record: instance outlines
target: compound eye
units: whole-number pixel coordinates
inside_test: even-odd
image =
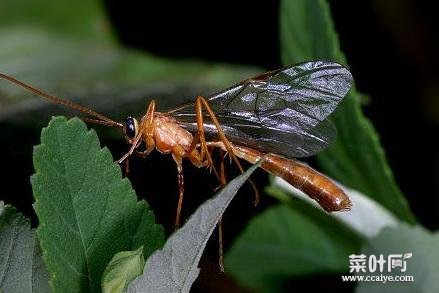
[[[130,139],[132,139],[136,136],[137,132],[137,120],[129,116],[125,120],[125,132],[126,136]]]

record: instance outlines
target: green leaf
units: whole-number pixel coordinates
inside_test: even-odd
[[[316,273],[343,272],[347,270],[346,261],[349,255],[359,250],[361,243],[361,239],[343,225],[333,219],[329,218],[322,212],[304,203],[295,202],[294,206],[280,205],[272,207],[253,219],[239,238],[233,245],[226,255],[226,271],[232,274],[241,285],[261,291],[268,291],[290,277],[310,275]]]
[[[3,0],[0,11],[0,27],[31,26],[35,28],[41,28],[73,37],[91,39],[108,40],[113,38],[111,29],[108,22],[105,11],[102,6],[102,1],[92,0],[81,0],[65,2],[66,1],[46,0],[35,1],[29,0]]]
[[[419,293],[426,292],[439,292],[439,280],[437,276],[439,269],[439,255],[438,251],[439,243],[439,233],[432,233],[420,226],[411,227],[403,223],[397,227],[387,228],[383,230],[381,234],[367,243],[363,248],[361,253],[365,255],[370,262],[369,256],[373,255],[378,258],[383,255],[385,262],[383,272],[379,272],[378,265],[376,272],[371,272],[367,269],[365,274],[361,273],[363,275],[367,275],[402,276],[413,276],[413,282],[393,282],[387,281],[386,283],[378,282],[359,282],[356,292],[414,292]],[[394,256],[395,259],[402,259],[405,255],[406,259],[406,271],[401,273],[401,267],[391,268],[390,273],[388,270],[388,257],[399,253],[400,257]]]
[[[30,223],[10,205],[4,205],[4,202],[0,201],[0,292],[50,292],[48,273],[42,259],[40,250],[34,230],[30,228]]]
[[[140,247],[139,249],[132,251],[126,251],[120,252],[115,255],[107,266],[104,272],[102,280],[102,291],[105,293],[109,293],[124,292],[126,289],[129,282],[141,274],[145,263],[144,257],[142,252],[144,247]]]
[[[134,280],[129,286],[128,292],[189,292],[192,285],[198,276],[199,272],[198,264],[208,240],[227,207],[239,189],[260,164],[256,163],[244,173],[234,179],[216,194],[214,198],[208,200],[199,207],[189,219],[184,226],[171,235],[162,249],[157,251],[150,256],[145,265],[143,274]]]
[[[145,201],[137,202],[135,194],[126,178],[122,179],[120,168],[114,163],[110,153],[106,148],[101,148],[96,134],[93,130],[87,131],[86,125],[77,118],[67,121],[62,117],[52,118],[47,128],[42,129],[41,144],[34,148],[34,165],[36,172],[31,179],[35,200],[35,209],[40,222],[37,232],[43,252],[43,256],[50,275],[52,290],[62,292],[99,292],[102,274],[108,262],[117,252],[136,249],[144,244],[144,254],[148,255],[162,245],[164,238],[162,228],[154,223],[154,216]]]
[[[325,151],[318,155],[319,163],[325,173],[346,185],[370,196],[391,211],[401,219],[411,222],[415,222],[415,218],[410,210],[406,200],[397,186],[387,162],[377,134],[372,125],[362,113],[360,105],[360,94],[353,88],[335,113],[331,117],[335,123],[338,131],[337,141]],[[345,58],[339,47],[338,38],[332,22],[328,5],[325,0],[302,0],[292,1],[284,0],[281,4],[280,12],[281,20],[281,37],[282,59],[284,64],[292,64],[314,59],[327,59],[346,64]]]

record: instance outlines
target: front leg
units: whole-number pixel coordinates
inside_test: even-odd
[[[143,151],[137,151],[135,152],[136,156],[138,156],[142,158],[146,158],[149,154],[155,147],[155,141],[153,140],[147,140],[146,143],[146,149]]]

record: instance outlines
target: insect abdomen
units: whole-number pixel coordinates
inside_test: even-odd
[[[308,166],[294,160],[289,160],[279,156],[271,154],[267,154],[261,168],[285,180],[293,186],[299,189],[315,200],[328,212],[346,210],[350,209],[351,205],[350,199],[348,197],[338,186],[325,176]]]
[[[306,194],[310,197],[318,202],[325,210],[329,212],[345,210],[349,210],[351,206],[351,201],[341,188],[340,188],[328,178],[310,167],[295,160],[289,159],[273,154],[265,154],[261,167],[268,172],[283,179]],[[252,163],[261,158],[263,154],[255,150],[243,147],[235,147],[238,156]]]

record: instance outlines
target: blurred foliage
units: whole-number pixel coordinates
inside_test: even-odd
[[[395,266],[391,273],[387,273],[388,267],[392,265],[386,262],[383,269],[386,275],[395,277],[402,275],[413,276],[413,282],[388,282],[384,284],[380,282],[361,282],[357,288],[357,292],[365,293],[370,292],[439,292],[439,280],[436,275],[439,269],[439,255],[436,250],[439,245],[439,232],[433,233],[420,226],[411,227],[402,222],[399,226],[385,228],[380,235],[370,240],[362,249],[361,253],[367,256],[374,255],[378,258],[382,255],[387,256],[392,254],[395,260],[402,259],[406,261],[405,272],[402,271],[404,264],[399,267]],[[368,272],[363,275],[377,275],[377,273]],[[378,265],[376,270],[379,271]]]
[[[71,37],[97,40],[101,42],[106,42],[113,39],[113,31],[109,24],[104,9],[103,11],[101,1],[94,1],[80,0],[68,2],[63,1],[49,0],[31,1],[33,0],[3,0],[1,4],[0,15],[0,26],[17,27],[38,27],[44,30]]]
[[[131,111],[135,114],[144,113],[148,100],[154,97],[159,97],[159,109],[165,109],[190,100],[197,94],[211,92],[255,73],[255,69],[235,66],[210,64],[194,61],[172,61],[158,58],[138,52],[87,40],[75,40],[34,28],[2,28],[0,32],[0,39],[4,45],[0,46],[0,57],[1,71],[49,92],[65,98],[78,101],[85,105],[89,105],[98,110],[119,117]],[[52,106],[39,98],[29,102],[31,95],[15,85],[1,81],[0,104],[0,122],[13,119],[20,114],[21,124],[29,124],[29,120],[36,121],[47,113]]]
[[[5,205],[3,201],[0,201],[0,292],[49,292],[49,276],[41,256],[41,250],[36,236],[35,229],[31,229],[29,221],[22,215],[17,212],[15,208],[9,205]]]
[[[25,0],[3,2],[0,12],[0,71],[8,74],[53,94],[76,101],[118,118],[123,117],[128,113],[137,115],[144,112],[148,99],[159,97],[159,109],[166,109],[191,100],[198,94],[208,94],[232,84],[238,80],[251,76],[260,71],[250,67],[233,66],[222,64],[210,64],[198,61],[185,61],[167,60],[136,51],[122,48],[113,42],[112,31],[106,24],[105,14],[101,9],[99,1],[75,1],[68,4],[49,0],[37,2]],[[65,113],[65,110],[52,111],[53,105],[47,105],[41,98],[29,100],[33,96],[16,86],[0,81],[0,122],[15,123],[26,126],[35,124],[41,126],[45,124],[35,123],[40,121],[50,113]]]
[[[300,202],[289,205],[279,205],[272,207],[252,220],[227,254],[226,262],[228,271],[241,283],[247,287],[266,292],[272,292],[289,276],[303,276],[321,273],[343,272],[346,268],[346,261],[349,255],[358,251],[361,246],[361,238],[337,221],[326,216],[322,211]]]

